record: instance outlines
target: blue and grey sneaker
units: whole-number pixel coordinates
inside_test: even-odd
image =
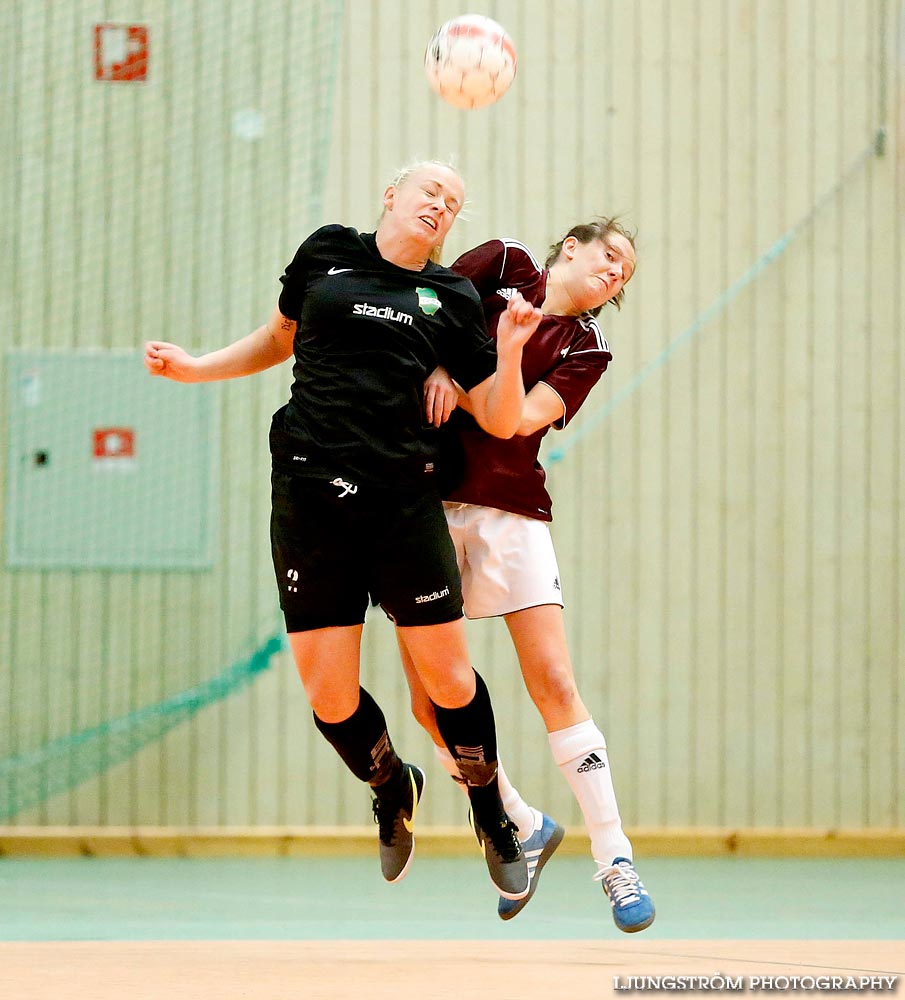
[[[655,916],[655,909],[648,893],[629,859],[620,857],[615,859],[611,867],[602,868],[593,878],[602,882],[603,890],[611,902],[614,922],[619,929],[627,933],[631,933],[643,930],[652,924]]]
[[[551,817],[542,815],[542,824],[522,845],[527,861],[530,880],[528,894],[520,900],[511,900],[501,896],[498,905],[498,914],[501,919],[506,920],[512,919],[527,905],[535,891],[541,870],[560,844],[564,836],[564,829]]]

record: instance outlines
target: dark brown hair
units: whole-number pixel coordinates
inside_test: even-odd
[[[574,237],[582,244],[588,244],[596,240],[604,242],[609,235],[617,235],[625,238],[634,250],[636,233],[629,230],[618,221],[616,217],[607,218],[601,217],[590,222],[575,225],[555,244],[551,246],[544,267],[548,269],[560,258],[564,241],[570,237]],[[617,309],[621,309],[621,305],[624,298],[624,286],[616,295],[605,304],[613,304]],[[587,312],[596,318],[604,306],[600,306]]]

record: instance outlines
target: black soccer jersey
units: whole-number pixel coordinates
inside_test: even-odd
[[[409,489],[432,488],[437,437],[424,420],[423,379],[441,363],[467,391],[494,373],[496,364],[495,342],[489,337],[479,298],[468,280],[430,261],[422,271],[411,271],[386,261],[378,251],[374,234],[360,234],[354,229],[331,225],[314,232],[301,246],[281,279],[280,311],[298,324],[294,345],[294,379],[289,403],[274,415],[270,437],[274,466],[292,474],[316,477],[339,477],[348,482]]]

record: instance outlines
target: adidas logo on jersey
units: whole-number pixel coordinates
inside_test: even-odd
[[[519,289],[512,287],[508,287],[506,288],[501,288],[497,290],[497,294],[502,297],[508,301]]]
[[[591,753],[577,769],[577,773],[586,773],[596,769],[605,768],[606,766],[605,762],[600,759],[596,753]]]

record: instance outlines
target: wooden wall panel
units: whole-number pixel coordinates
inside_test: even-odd
[[[467,180],[469,206],[448,239],[446,259],[493,235],[517,236],[541,256],[575,222],[615,212],[638,231],[639,266],[622,311],[602,315],[615,361],[574,422],[545,445],[573,659],[583,695],[607,736],[623,817],[630,826],[898,826],[905,825],[902,637],[905,320],[902,7],[891,0],[787,4],[779,0],[560,0],[495,0],[488,9],[516,38],[520,66],[511,93],[492,108],[466,115],[442,104],[422,80],[422,50],[435,27],[460,11],[451,0],[351,0],[340,2],[145,0],[140,6],[69,0],[37,5],[18,0],[0,11],[3,101],[0,205],[4,206],[0,298],[4,348],[130,348],[153,337],[204,351],[241,336],[265,320],[279,295],[279,274],[307,232],[327,220],[373,229],[383,188],[400,165],[422,157],[454,158]],[[238,662],[279,627],[267,540],[269,418],[288,394],[289,368],[221,387],[218,563],[207,573],[0,570],[0,760],[174,696]],[[324,824],[368,822],[368,799],[316,731],[288,653],[262,678],[95,779],[22,812],[20,823]],[[503,758],[521,791],[568,824],[581,818],[550,755],[501,621],[469,624],[473,658],[495,697]],[[363,682],[384,705],[401,752],[429,763],[428,823],[460,823],[465,802],[432,761],[429,742],[410,718],[391,626],[376,611],[369,617],[363,649]],[[91,26],[123,18],[151,25],[150,79],[142,85],[98,83],[92,76]],[[8,463],[0,464],[0,513],[5,512]],[[879,127],[888,128],[884,156],[872,150]]]

